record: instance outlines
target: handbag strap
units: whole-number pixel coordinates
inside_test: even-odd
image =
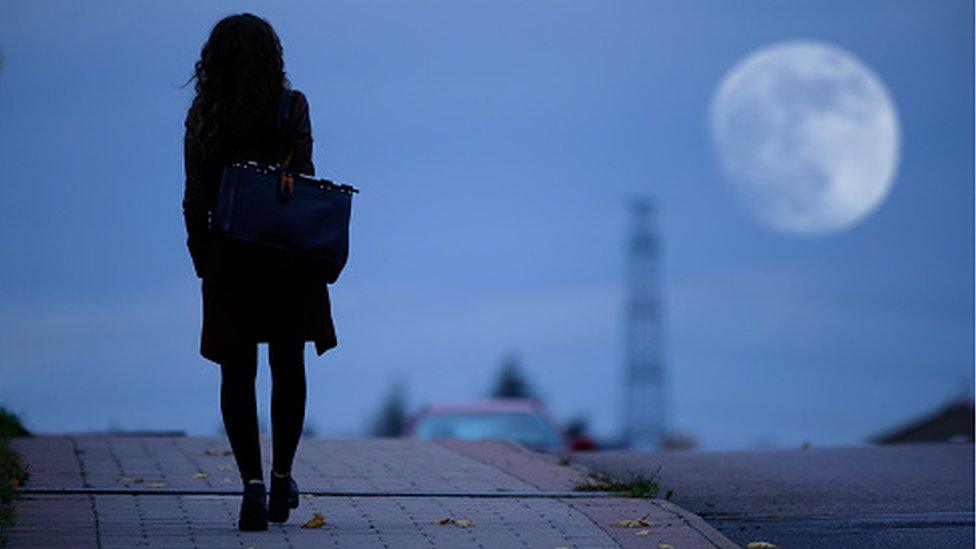
[[[293,152],[289,144],[290,132],[288,123],[290,119],[294,97],[293,90],[285,90],[279,100],[276,128],[278,136],[277,159],[279,159],[283,168],[287,168],[290,162]]]

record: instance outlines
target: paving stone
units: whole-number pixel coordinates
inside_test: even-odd
[[[84,486],[84,482],[72,439],[64,436],[39,436],[10,438],[11,447],[23,456],[28,464],[32,484],[72,488]]]
[[[31,468],[31,479],[16,502],[18,516],[8,539],[9,547],[232,547],[239,548],[366,547],[656,547],[658,542],[680,547],[725,547],[726,540],[697,517],[665,502],[611,497],[563,497],[585,475],[585,471],[506,443],[444,443],[397,439],[302,440],[293,474],[303,490],[340,494],[304,497],[286,525],[272,525],[267,532],[241,532],[236,529],[240,485],[231,455],[220,455],[227,447],[225,439],[200,437],[145,437],[73,436],[20,438],[15,445]],[[645,535],[637,536],[638,529],[615,528],[613,521],[642,516],[652,522]],[[317,530],[300,527],[318,511],[325,517],[326,524]],[[474,520],[468,528],[438,522],[445,518]],[[156,493],[145,486],[152,481],[167,484]],[[121,482],[120,477],[142,477],[142,482]],[[270,439],[263,439],[267,459]]]
[[[577,485],[586,481],[588,470],[583,467],[561,461],[558,456],[536,452],[514,442],[489,440],[481,441],[469,441],[444,439],[435,441],[440,445],[501,470],[541,490],[550,491],[572,491]]]
[[[581,513],[554,499],[434,497],[321,497],[303,501],[285,525],[272,525],[268,532],[243,533],[236,530],[236,515],[239,498],[232,496],[110,495],[67,496],[61,495],[24,495],[17,508],[31,511],[20,515],[10,534],[9,547],[33,547],[48,544],[55,539],[78,541],[88,539],[90,547],[100,542],[102,547],[177,547],[246,546],[318,547],[332,545],[346,547],[447,547],[470,546],[499,547],[574,547],[574,538],[597,546],[614,547],[613,540]],[[317,511],[325,517],[326,525],[319,529],[305,529],[300,526]],[[466,528],[437,522],[446,517],[471,519],[475,525]],[[51,538],[51,526],[58,530],[60,538]]]
[[[142,437],[74,436],[70,437],[32,437],[18,440],[15,448],[39,462],[38,473],[31,478],[32,486],[153,489],[154,483],[164,483],[163,490],[196,490],[239,492],[241,483],[233,456],[208,455],[207,451],[230,451],[226,439],[205,437]],[[446,493],[464,493],[472,491],[537,491],[536,487],[490,465],[428,441],[401,439],[352,439],[344,440],[302,439],[292,473],[306,491],[354,491],[421,492],[435,490]],[[262,437],[265,478],[270,474],[270,437]],[[205,478],[195,478],[196,473],[206,474]],[[125,476],[140,482],[126,482]]]

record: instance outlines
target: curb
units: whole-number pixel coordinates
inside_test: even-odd
[[[491,466],[511,476],[545,491],[562,490],[569,488],[563,484],[573,475],[579,480],[588,479],[595,470],[574,460],[572,454],[565,456],[541,454],[513,441],[493,441],[489,443],[468,443],[452,441],[438,441],[443,447]],[[699,516],[668,501],[659,499],[628,498],[618,494],[608,494],[615,499],[630,502],[635,506],[648,504],[677,519],[699,539],[691,540],[695,547],[705,545],[722,549],[731,549],[739,547]],[[623,547],[639,545],[635,540],[606,526],[605,522],[591,510],[586,508],[585,492],[575,492],[585,497],[567,498],[567,504],[581,511]],[[539,465],[570,474],[556,481],[537,477]],[[510,457],[534,463],[536,467],[526,468],[513,467]],[[509,451],[508,456],[497,453],[500,448]],[[561,463],[561,457],[568,457],[568,463]]]
[[[705,521],[703,518],[668,501],[656,499],[653,503],[664,510],[676,515],[690,527],[700,534],[716,547],[724,549],[737,549],[740,547],[734,543]]]

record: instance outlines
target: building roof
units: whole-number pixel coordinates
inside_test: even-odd
[[[967,395],[952,400],[940,409],[894,429],[872,439],[871,442],[878,444],[892,444],[922,442],[967,442],[972,443],[974,439],[974,408],[972,399]]]

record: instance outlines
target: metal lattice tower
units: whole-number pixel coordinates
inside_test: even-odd
[[[662,345],[662,313],[659,250],[659,242],[656,234],[654,205],[650,199],[642,198],[631,201],[632,225],[628,243],[627,278],[625,374],[625,405],[623,441],[627,447],[634,449],[652,449],[661,447],[665,430],[665,384]]]

